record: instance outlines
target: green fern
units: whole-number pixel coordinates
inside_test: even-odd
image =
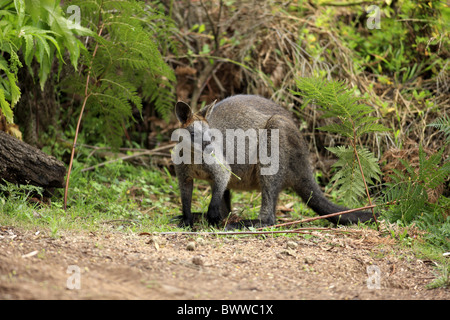
[[[343,201],[349,205],[354,206],[362,205],[361,201],[364,197],[366,192],[360,169],[353,148],[344,146],[326,148],[338,157],[338,161],[332,165],[337,170],[330,182],[334,183],[342,196]],[[380,181],[380,176],[381,172],[378,164],[378,160],[370,151],[363,147],[358,147],[357,149],[362,167],[364,168],[364,173],[367,184],[372,185]]]
[[[443,117],[437,119],[432,123],[428,125],[437,129],[443,133],[446,139],[446,142],[450,142],[450,118],[448,115],[444,115]]]
[[[327,118],[334,117],[339,119],[339,123],[335,123],[317,128],[328,132],[339,134],[349,139],[352,148],[347,147],[327,148],[332,152],[337,155],[339,159],[334,166],[339,170],[332,180],[344,196],[344,200],[350,204],[361,204],[364,193],[370,198],[366,184],[372,184],[377,181],[381,181],[379,177],[381,173],[377,159],[371,151],[357,145],[358,138],[365,134],[388,131],[389,129],[377,123],[378,118],[370,115],[375,109],[365,104],[361,103],[362,98],[356,96],[353,90],[348,89],[343,81],[328,81],[321,78],[300,78],[296,80],[299,92],[292,92],[304,97],[307,102],[312,102],[318,105],[323,112],[323,117]]]
[[[84,96],[86,78],[89,74],[91,80],[88,89],[89,98],[86,105],[90,117],[99,118],[96,122],[86,121],[85,126],[89,132],[103,135],[105,140],[114,146],[119,146],[124,132],[123,128],[133,119],[133,107],[140,112],[144,101],[154,104],[156,110],[163,118],[167,118],[172,110],[175,100],[173,92],[173,84],[175,77],[172,70],[165,62],[160,52],[159,44],[165,41],[170,35],[171,22],[149,6],[139,1],[110,1],[93,0],[89,1],[74,1],[70,3],[79,6],[84,13],[82,22],[93,29],[100,36],[96,36],[90,44],[87,54],[83,55],[84,73],[66,79],[66,85],[70,93],[77,93]]]
[[[352,140],[358,138],[364,134],[376,132],[382,132],[390,130],[377,122],[378,118],[369,115],[374,111],[373,107],[360,103],[362,99],[354,94],[354,90],[349,90],[344,81],[329,81],[319,78],[300,78],[296,80],[297,87],[302,91],[293,93],[301,95],[310,101],[320,106],[324,113],[322,117],[327,118],[335,117],[339,119],[340,123],[323,126],[317,129],[339,134]]]
[[[433,214],[440,211],[440,207],[448,210],[448,199],[441,195],[436,203],[430,203],[428,196],[428,191],[433,190],[444,183],[450,177],[450,161],[445,161],[441,164],[443,158],[444,148],[426,158],[426,154],[423,150],[422,145],[419,148],[419,164],[418,168],[413,168],[408,162],[401,160],[405,172],[393,169],[394,174],[390,175],[392,181],[388,183],[384,201],[386,203],[395,203],[395,206],[391,206],[388,212],[388,218],[392,221],[400,221],[406,224],[418,219],[425,215]],[[444,204],[441,207],[440,203]],[[441,217],[445,216],[440,214]]]
[[[76,68],[81,51],[85,50],[84,45],[77,39],[76,35],[93,35],[90,30],[74,24],[67,19],[59,5],[59,1],[51,0],[37,2],[29,0],[17,0],[13,1],[0,1],[0,113],[4,114],[7,121],[13,122],[13,107],[18,101],[21,94],[17,82],[17,73],[24,63],[32,75],[32,63],[34,59],[39,65],[38,78],[42,90],[51,72],[51,67],[55,59],[58,59],[60,71],[65,62],[64,55],[65,51],[69,52],[71,64]]]

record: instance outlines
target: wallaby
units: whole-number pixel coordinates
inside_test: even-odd
[[[212,196],[206,216],[209,224],[216,225],[228,216],[231,211],[231,199],[230,190],[259,190],[262,196],[260,213],[258,219],[241,221],[227,226],[227,229],[255,226],[260,227],[275,224],[275,213],[279,194],[283,189],[292,188],[319,216],[348,210],[329,201],[324,195],[314,179],[309,160],[308,147],[293,120],[291,113],[268,99],[253,95],[236,95],[205,107],[197,113],[193,113],[191,109],[186,103],[178,101],[175,108],[177,117],[182,127],[178,130],[184,130],[183,142],[187,142],[184,147],[174,148],[173,152],[176,174],[178,179],[182,203],[181,226],[193,226],[193,215],[191,211],[191,203],[193,188],[193,179],[202,179],[210,182],[212,189]],[[372,212],[360,211],[330,218],[331,222],[344,224],[362,222],[372,220]],[[248,143],[249,148],[243,147],[237,141],[243,137]],[[252,140],[256,141],[256,149],[250,150]],[[272,163],[267,161],[269,152],[273,156]],[[180,140],[180,132],[171,139]],[[182,150],[183,158],[179,158]]]

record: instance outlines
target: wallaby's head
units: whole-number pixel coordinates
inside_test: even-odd
[[[212,140],[212,136],[209,125],[207,120],[215,106],[215,101],[198,112],[194,113],[188,104],[184,102],[178,101],[175,107],[175,112],[178,119],[181,125],[181,128],[186,130],[189,132],[191,139],[191,144],[195,150],[203,152],[210,153],[213,151]]]

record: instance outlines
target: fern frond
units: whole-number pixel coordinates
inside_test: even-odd
[[[337,147],[330,147],[326,149],[335,154],[338,158],[337,162],[332,166],[338,170],[331,180],[336,186],[342,195],[345,203],[351,205],[358,205],[362,204],[362,200],[365,196],[366,190],[359,166],[355,156],[353,148],[341,146]],[[365,148],[357,148],[358,154],[365,177],[368,185],[373,185],[376,181],[380,181],[380,177],[381,171],[378,164],[378,160],[370,151]]]
[[[421,145],[419,148],[419,167],[413,168],[407,161],[401,160],[401,162],[405,168],[405,171],[393,169],[393,173],[390,177],[392,181],[387,184],[387,189],[385,193],[385,202],[396,202],[395,206],[390,207],[388,214],[389,218],[394,221],[400,220],[408,224],[423,214],[425,212],[432,211],[436,205],[430,204],[428,200],[428,191],[433,190],[444,183],[450,177],[450,161],[445,161],[441,165],[444,148],[433,154],[427,158],[426,154]]]
[[[104,83],[108,83],[107,87],[111,87],[113,92],[117,92],[118,95],[124,97],[133,103],[139,111],[142,109],[142,101],[138,94],[137,89],[133,84],[129,82],[122,79],[117,79],[113,76],[109,76],[111,77],[99,79]]]
[[[383,132],[389,130],[389,129],[384,126],[380,124],[374,123],[367,123],[359,125],[356,131],[356,136],[362,136],[363,134],[370,133]],[[373,120],[377,118],[370,117],[368,117],[369,121],[375,121]]]
[[[86,105],[86,109],[91,111],[104,121],[95,124],[95,129],[104,134],[112,135],[107,141],[119,142],[125,127],[129,121],[133,119],[133,107],[141,112],[144,100],[153,103],[156,109],[163,117],[167,117],[174,103],[174,92],[172,83],[175,79],[174,72],[165,62],[160,52],[162,40],[168,38],[166,29],[169,21],[163,14],[158,14],[143,2],[132,0],[112,0],[108,1],[96,0],[76,1],[72,4],[79,5],[82,11],[88,13],[83,18],[84,23],[90,26],[103,26],[101,37],[95,37],[96,45],[91,46],[88,54],[84,55],[83,63],[88,67],[92,84],[89,89],[91,96]],[[77,82],[86,83],[87,74],[83,74]],[[92,59],[94,50],[96,54]]]
[[[344,123],[335,123],[328,125],[322,126],[316,129],[323,131],[331,132],[332,133],[336,133],[348,138],[352,139],[353,137],[353,128],[351,124],[347,122],[342,122]]]
[[[446,138],[446,142],[450,142],[450,118],[448,115],[444,115],[443,117],[437,119],[432,123],[427,126],[433,127],[437,129],[442,132]]]
[[[395,205],[390,207],[388,212],[388,216],[391,221],[402,221],[405,223],[410,223],[416,217],[422,213],[426,205],[428,195],[422,185],[408,181],[404,181],[390,186],[389,189],[384,193],[386,202],[395,203]]]
[[[297,81],[297,86],[301,92],[294,92],[300,95],[320,106],[322,111],[324,112],[323,117],[327,118],[331,117],[335,117],[341,120],[341,125],[333,124],[318,129],[340,134],[351,139],[357,138],[366,133],[389,131],[389,129],[379,124],[375,123],[378,118],[367,116],[375,110],[366,104],[360,103],[363,99],[355,95],[353,90],[348,90],[344,81],[326,81],[320,78],[300,78],[295,81]]]
[[[443,183],[449,177],[450,173],[450,162],[446,161],[441,165],[443,157],[444,148],[433,154],[427,158],[422,146],[419,146],[419,173],[417,177],[419,181],[423,183],[426,188],[433,189],[437,187]]]

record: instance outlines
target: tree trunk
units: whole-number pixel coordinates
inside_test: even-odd
[[[12,183],[21,184],[29,184],[41,187],[45,189],[60,188],[64,187],[64,181],[66,170],[64,163],[34,147],[27,144],[9,135],[4,132],[0,131],[0,184],[5,180]]]

